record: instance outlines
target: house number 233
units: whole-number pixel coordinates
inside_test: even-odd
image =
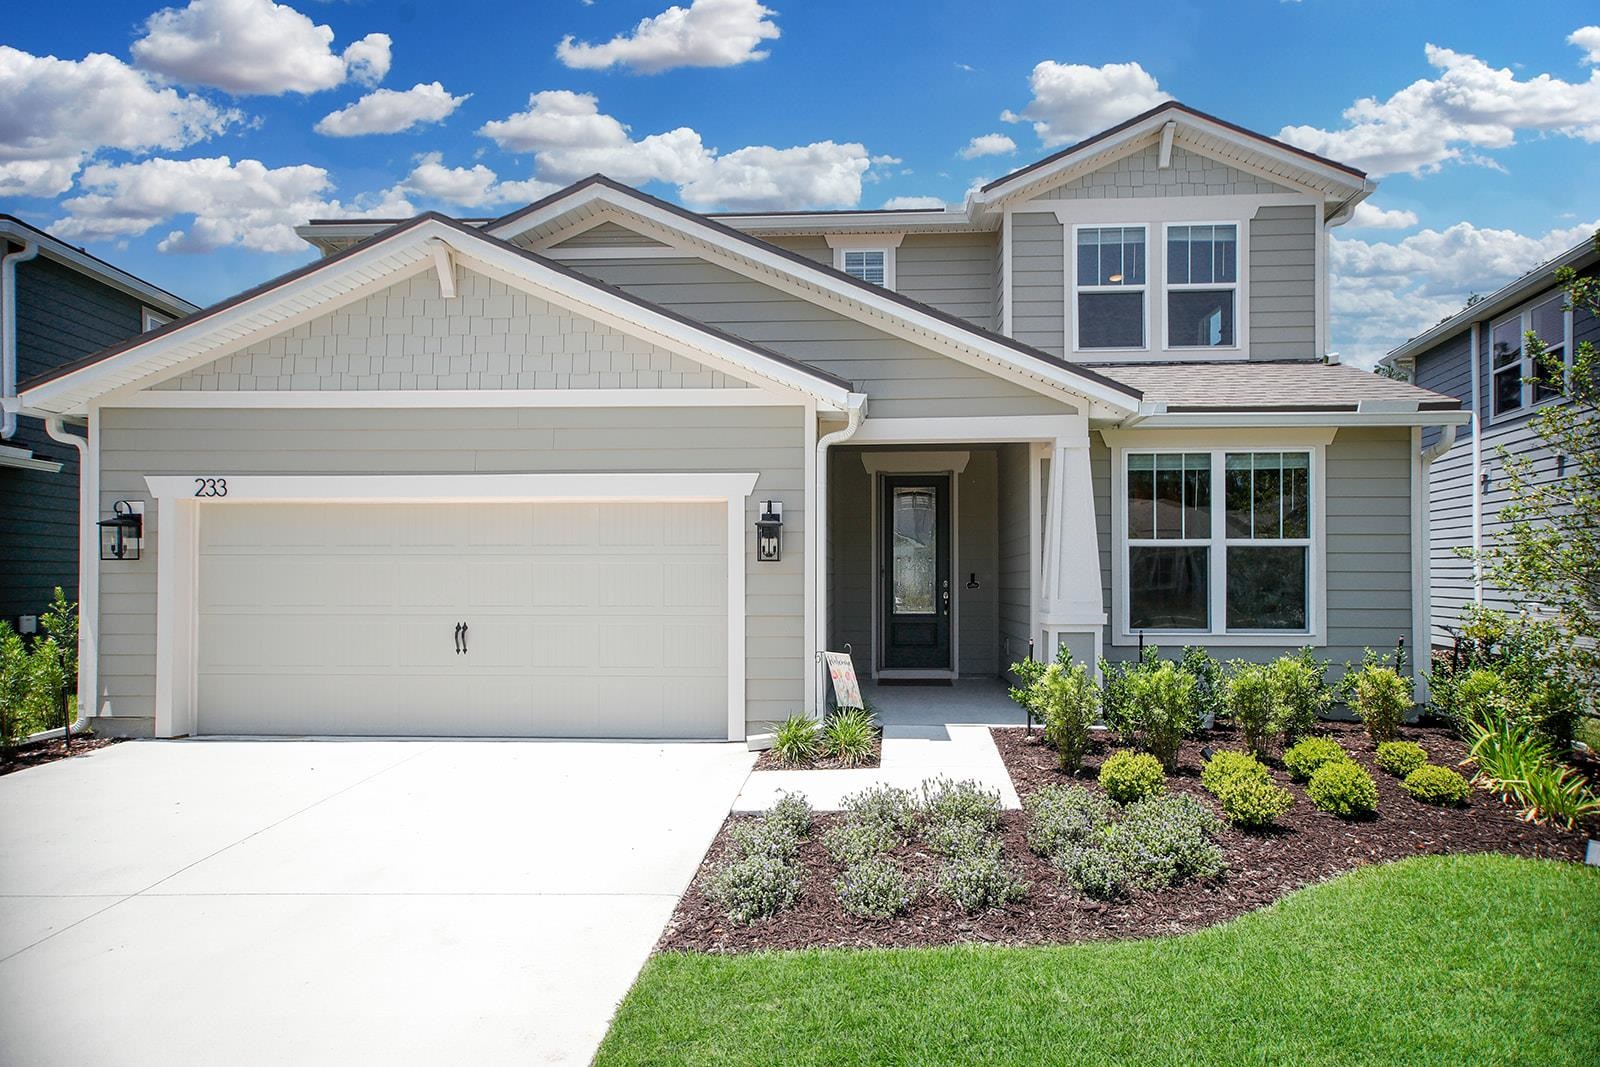
[[[196,486],[194,496],[205,498],[227,496],[227,484],[225,478],[200,477],[193,479]]]

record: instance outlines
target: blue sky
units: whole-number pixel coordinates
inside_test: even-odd
[[[305,261],[288,228],[310,214],[399,213],[435,208],[466,215],[498,214],[596,168],[698,208],[879,206],[924,197],[958,205],[974,180],[996,176],[1169,96],[1261,132],[1285,137],[1380,175],[1371,209],[1338,233],[1333,258],[1336,347],[1361,363],[1595,229],[1600,206],[1600,10],[1585,2],[1483,3],[1279,2],[1124,4],[693,0],[592,0],[410,2],[289,0],[189,0],[169,6],[123,1],[33,5],[6,26],[0,56],[0,206],[201,304],[213,301]]]

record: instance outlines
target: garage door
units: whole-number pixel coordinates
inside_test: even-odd
[[[726,738],[727,734],[727,558],[725,505],[700,503],[286,504],[227,503],[202,508],[199,528],[197,708],[200,733]]]

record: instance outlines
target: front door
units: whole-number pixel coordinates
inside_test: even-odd
[[[880,557],[881,635],[881,666],[886,669],[947,670],[952,668],[951,645],[950,476],[896,475],[883,478]]]

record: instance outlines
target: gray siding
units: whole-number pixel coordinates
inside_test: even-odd
[[[1012,337],[1059,357],[1065,353],[1065,311],[1066,289],[1064,227],[1053,215],[1031,212],[1011,216],[1012,233]]]
[[[1002,669],[1026,657],[1031,633],[1031,572],[1029,518],[1029,445],[1007,444],[998,448],[997,481],[999,518],[998,557],[999,580],[998,587],[999,654]]]
[[[551,247],[564,250],[578,248],[620,246],[646,246],[665,247],[662,242],[642,235],[617,223],[607,221],[559,242]]]
[[[793,235],[789,236],[763,236],[761,239],[781,248],[800,254],[825,266],[833,266],[833,251],[824,236],[810,235]]]
[[[858,672],[866,678],[873,668],[872,602],[876,585],[872,567],[873,490],[871,477],[861,462],[861,450],[834,448],[829,453],[828,486],[829,492],[827,549],[829,564],[829,643],[832,650],[842,650],[849,643]]]
[[[1159,168],[1159,146],[1152,145],[1077,179],[1041,193],[1038,199],[1081,199],[1210,195],[1244,195],[1280,193],[1293,190],[1242,171],[1206,156],[1173,146],[1169,168]]]
[[[997,308],[993,298],[993,274],[998,235],[994,233],[907,235],[895,253],[896,289],[903,294],[987,329],[998,327]]]
[[[958,604],[959,673],[965,677],[996,675],[1000,669],[998,630],[998,456],[993,450],[972,450],[966,470],[956,478],[957,514],[956,549],[951,588]],[[977,579],[978,589],[967,588],[971,578]]]
[[[1366,647],[1389,652],[1401,637],[1413,648],[1410,501],[1411,442],[1410,429],[1340,428],[1326,452],[1327,641],[1316,655],[1334,661],[1336,675],[1346,662],[1359,664]],[[1098,434],[1091,434],[1091,458],[1096,517],[1101,547],[1102,580],[1107,610],[1114,623],[1118,606],[1111,590],[1111,453]],[[1266,660],[1299,646],[1291,637],[1281,646],[1211,646],[1210,651],[1220,659]],[[1135,658],[1137,647],[1112,645],[1109,626],[1105,636],[1107,658],[1115,661]],[[1172,654],[1187,642],[1175,637],[1168,642]],[[1159,635],[1150,635],[1149,640],[1161,644]]]
[[[157,389],[214,391],[649,388],[744,388],[745,383],[680,355],[652,345],[473,271],[459,270],[457,298],[443,299],[435,272],[429,268],[372,295],[158,385]]]
[[[803,408],[738,407],[734,408],[385,410],[301,410],[107,409],[101,417],[102,512],[118,499],[149,500],[146,475],[360,473],[490,473],[618,471],[757,471],[761,477],[746,506],[745,529],[753,527],[760,498],[774,496],[785,501],[785,523],[793,532],[803,528],[805,509]],[[786,536],[781,562],[755,564],[753,536],[741,539],[747,567],[747,714],[750,724],[778,720],[803,708],[803,537]],[[101,565],[101,697],[117,720],[104,725],[113,732],[148,732],[153,711],[155,646],[156,538],[162,517],[148,506],[144,557],[137,561]]]
[[[874,417],[901,417],[1051,414],[1063,412],[1064,404],[881,331],[855,319],[705,261],[693,259],[578,260],[577,269],[702,322],[708,323],[844,378],[871,397],[871,412]]]
[[[1249,267],[1248,286],[1250,359],[1318,359],[1315,298],[1316,270],[1317,209],[1312,205],[1262,206],[1249,223]]]

